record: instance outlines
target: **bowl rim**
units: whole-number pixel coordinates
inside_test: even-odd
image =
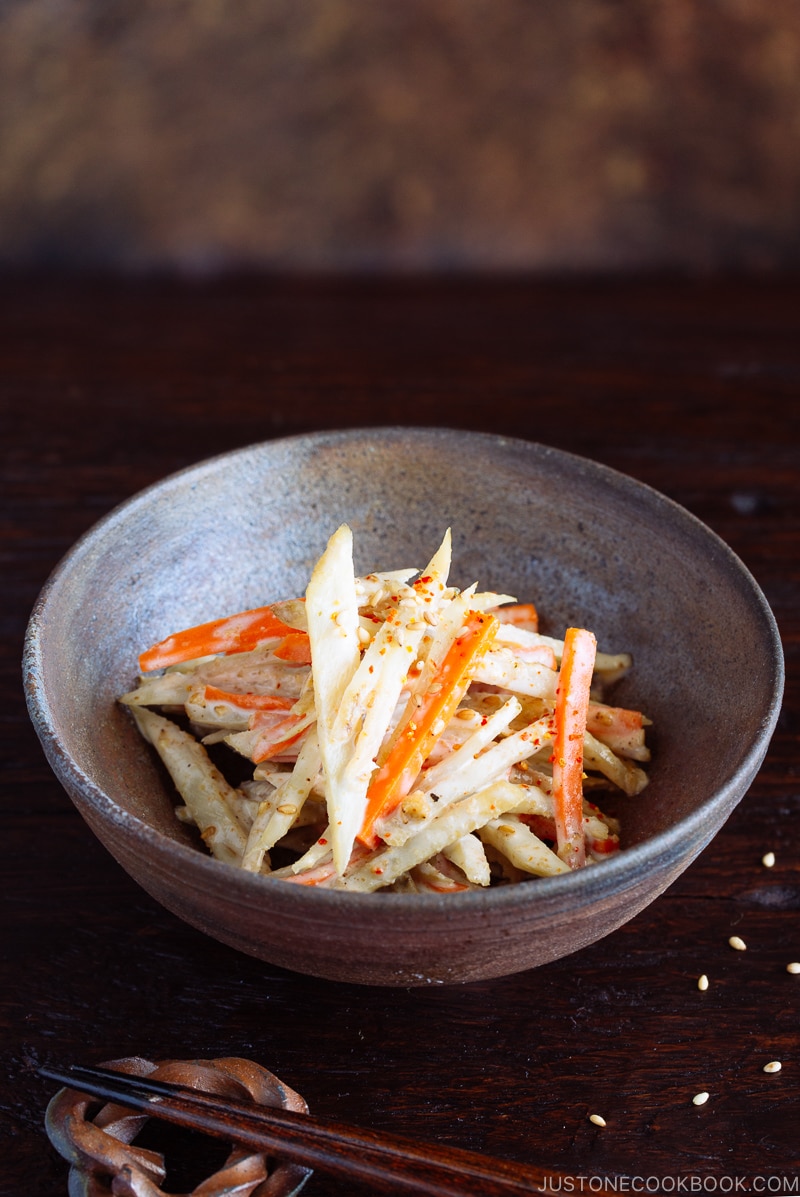
[[[325,445],[378,438],[461,441],[509,449],[580,470],[618,491],[636,494],[713,545],[727,567],[738,578],[761,617],[770,645],[771,697],[756,736],[738,765],[700,806],[672,826],[592,867],[554,877],[534,878],[535,883],[470,890],[457,895],[459,911],[479,912],[517,906],[521,900],[549,907],[562,901],[578,908],[594,903],[606,892],[629,889],[640,882],[642,870],[679,857],[682,843],[692,844],[696,856],[714,835],[717,827],[707,827],[709,809],[722,809],[731,814],[743,781],[749,788],[767,751],[781,708],[785,678],[782,644],[774,614],[754,576],[725,541],[691,512],[652,486],[593,459],[537,441],[498,434],[436,426],[390,425],[321,430],[267,439],[203,458],[152,482],[113,507],[82,534],[51,571],[36,600],[26,628],[23,656],[23,678],[28,711],[51,767],[81,813],[83,805],[96,810],[164,859],[177,853],[196,873],[197,884],[220,882],[232,897],[234,892],[251,902],[254,894],[281,895],[282,904],[313,904],[344,912],[365,911],[364,893],[287,884],[278,879],[237,869],[171,837],[116,804],[66,751],[60,740],[44,685],[42,638],[49,600],[59,581],[100,536],[156,493],[244,457],[279,452],[296,447],[318,448]],[[454,895],[392,893],[390,910],[407,915],[419,910],[453,912]]]

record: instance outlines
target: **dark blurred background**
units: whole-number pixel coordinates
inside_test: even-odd
[[[773,271],[800,263],[800,4],[792,0],[370,0],[2,0],[0,14],[0,260],[6,268],[98,268],[135,272],[166,268],[200,275],[240,268],[275,271],[629,271],[671,268],[682,271]]]

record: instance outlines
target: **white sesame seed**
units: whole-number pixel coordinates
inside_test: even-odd
[[[764,1065],[762,1071],[766,1073],[776,1073],[780,1071],[782,1066],[780,1061],[775,1060]]]
[[[734,950],[741,951],[745,951],[747,947],[746,943],[738,936],[733,936],[729,937],[728,943]]]
[[[696,1094],[692,1099],[692,1103],[696,1106],[704,1105],[709,1100],[709,1092],[703,1091]]]
[[[791,962],[786,965],[786,971],[794,975],[800,974],[800,962]]]
[[[604,1127],[607,1125],[605,1119],[601,1115],[597,1114],[593,1114],[589,1116],[589,1121],[596,1125],[600,1127]]]
[[[762,865],[767,868],[772,868],[775,864],[776,859],[775,857],[775,853],[770,851],[762,856]]]
[[[703,974],[698,977],[697,984],[697,988],[701,991],[706,991],[709,986],[709,980],[707,974]]]

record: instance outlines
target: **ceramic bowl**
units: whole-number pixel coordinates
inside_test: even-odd
[[[121,505],[84,536],[54,571],[33,611],[26,642],[25,679],[30,712],[50,764],[91,828],[124,868],[159,902],[192,925],[245,953],[305,974],[357,983],[406,986],[472,981],[529,969],[578,950],[617,929],[659,895],[698,855],[746,793],[764,756],[779,710],[783,678],[782,652],[773,615],[751,575],[720,539],[690,514],[650,488],[598,464],[538,444],[446,429],[385,428],[314,434],[272,441],[214,458],[167,478]],[[345,520],[353,527],[357,571],[423,564],[450,525],[454,541],[453,582],[503,590],[537,603],[544,631],[558,636],[570,624],[590,626],[607,651],[632,651],[635,665],[612,696],[617,705],[639,706],[652,718],[650,784],[639,797],[620,802],[623,850],[606,862],[565,876],[456,895],[363,895],[301,887],[236,870],[207,857],[173,815],[174,797],[155,757],[115,698],[132,686],[138,652],[178,628],[303,592],[312,567],[334,529]]]

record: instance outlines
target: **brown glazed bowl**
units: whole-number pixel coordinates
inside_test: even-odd
[[[472,981],[524,970],[576,951],[617,929],[659,895],[702,850],[746,793],[765,754],[779,710],[783,680],[782,652],[773,615],[751,575],[722,541],[690,514],[646,486],[590,461],[534,443],[443,429],[392,428],[319,433],[260,444],[200,463],[151,487],[117,508],[85,535],[53,572],[31,616],[23,665],[30,712],[49,761],[83,817],[117,860],[151,895],[185,921],[245,953],[317,977],[367,984],[404,986]],[[613,694],[614,703],[641,707],[654,720],[649,785],[638,798],[620,800],[624,850],[606,862],[566,876],[453,895],[364,895],[295,886],[228,867],[204,854],[173,815],[174,797],[152,752],[115,699],[134,683],[138,652],[179,628],[303,592],[316,558],[342,520],[353,527],[358,571],[423,565],[450,525],[454,534],[453,582],[503,590],[537,603],[545,632],[558,635],[570,624],[590,626],[606,651],[632,651],[635,665]]]

